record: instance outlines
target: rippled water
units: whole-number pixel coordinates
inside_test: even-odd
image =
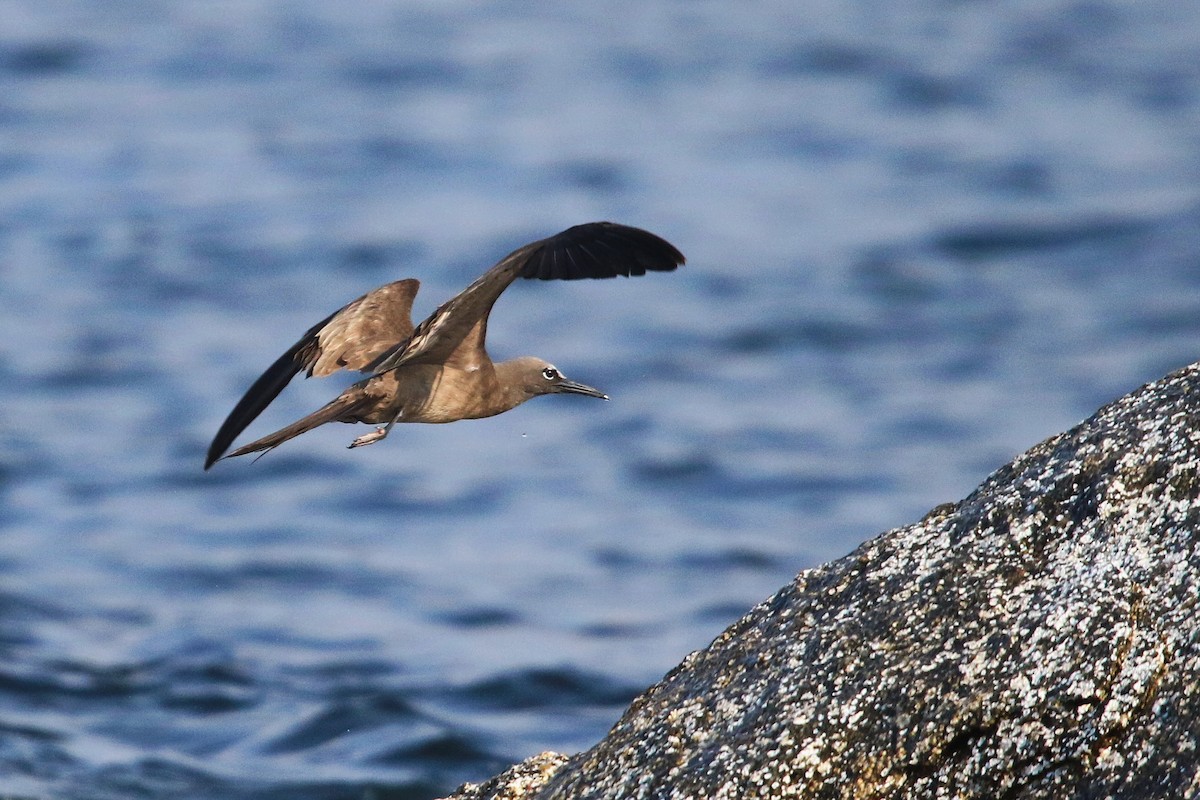
[[[542,749],[576,751],[598,740],[633,696],[802,569],[970,491],[988,472],[1111,399],[1196,358],[1199,338],[1200,7],[1169,2],[827,3],[273,3],[29,2],[0,2],[0,568],[0,796],[29,798],[417,798],[434,796]],[[344,449],[364,428],[326,426],[251,464],[243,458],[200,471],[206,442],[248,383],[311,324],[360,292],[401,276],[422,278],[417,314],[427,313],[513,247],[587,219],[617,219],[662,233],[690,257],[683,271],[625,281],[514,286],[492,316],[490,348],[497,357],[536,352],[614,399],[542,398],[494,420],[401,428],[379,446]],[[341,384],[312,380],[291,388],[250,433],[263,433],[326,402]]]

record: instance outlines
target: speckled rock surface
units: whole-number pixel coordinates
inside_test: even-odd
[[[1200,796],[1200,458],[1200,365],[1193,365],[1120,399],[1069,432],[1042,443],[989,477],[969,498],[936,509],[917,524],[885,533],[840,560],[804,572],[636,700],[605,740],[577,757],[539,756],[533,773],[519,774],[522,794],[512,794],[502,777],[455,795],[466,798],[733,798],[793,796],[823,798],[1175,798]]]
[[[551,752],[546,752],[530,758],[481,784],[466,784],[455,792],[453,797],[457,800],[519,800],[533,797],[546,782],[549,777],[569,760],[567,756]]]

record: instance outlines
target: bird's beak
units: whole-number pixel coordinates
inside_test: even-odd
[[[561,393],[574,393],[594,397],[605,400],[609,399],[607,395],[596,389],[587,385],[571,380],[564,379],[556,385],[557,391]]]

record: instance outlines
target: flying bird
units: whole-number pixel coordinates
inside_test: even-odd
[[[485,350],[488,317],[496,300],[516,279],[567,280],[643,275],[649,271],[673,271],[686,261],[671,243],[643,229],[607,222],[581,224],[513,251],[414,328],[410,310],[420,283],[413,278],[394,281],[365,294],[312,327],[253,383],[220,427],[207,452],[205,470],[222,458],[267,451],[326,422],[370,423],[381,427],[352,441],[351,449],[383,440],[396,423],[442,423],[495,416],[541,394],[570,393],[608,399],[600,390],[566,378],[553,364],[531,355],[494,363]],[[359,371],[368,374],[322,408],[281,429],[226,454],[233,442],[301,370],[308,376],[326,376],[341,370]]]

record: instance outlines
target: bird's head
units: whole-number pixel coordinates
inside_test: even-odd
[[[497,365],[502,384],[520,391],[526,399],[545,394],[564,393],[580,394],[607,400],[608,396],[595,388],[569,379],[560,372],[554,365],[535,357],[522,357]]]

